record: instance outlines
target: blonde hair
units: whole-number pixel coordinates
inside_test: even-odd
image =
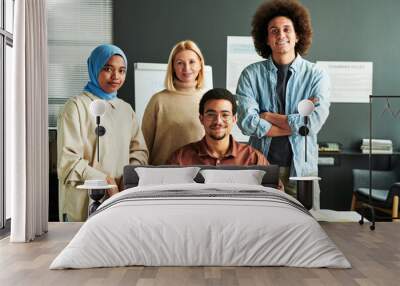
[[[173,65],[174,65],[174,59],[177,54],[182,51],[186,50],[190,50],[196,53],[199,58],[201,66],[197,79],[196,89],[201,89],[204,85],[205,77],[204,73],[205,67],[204,58],[199,48],[196,43],[190,40],[186,40],[177,43],[173,48],[169,56],[167,71],[164,84],[166,89],[171,91],[175,91],[176,89],[174,85],[175,73]]]

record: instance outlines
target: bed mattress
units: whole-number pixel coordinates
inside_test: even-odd
[[[105,267],[111,267],[135,265],[154,266],[279,266],[349,268],[351,265],[309,212],[295,199],[275,189],[260,186],[233,184],[200,184],[195,183],[158,186],[139,186],[124,191],[105,201],[99,208],[84,224],[72,240],[51,264],[50,269]]]

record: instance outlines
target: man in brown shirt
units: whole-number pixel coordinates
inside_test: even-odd
[[[249,145],[236,142],[231,135],[231,130],[237,120],[236,112],[237,108],[236,102],[234,97],[228,90],[221,88],[215,88],[205,93],[202,98],[199,105],[200,121],[204,128],[205,132],[205,136],[199,141],[188,144],[177,150],[172,154],[166,164],[186,166],[187,165],[268,165],[269,163],[263,154]]]

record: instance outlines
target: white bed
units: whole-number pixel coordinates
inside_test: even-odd
[[[89,218],[69,244],[51,264],[50,269],[108,267],[135,265],[158,266],[278,266],[350,268],[350,264],[341,252],[323,230],[315,219],[293,198],[275,189],[261,186],[236,184],[193,184],[183,184],[133,187],[112,197],[103,203],[95,214]]]

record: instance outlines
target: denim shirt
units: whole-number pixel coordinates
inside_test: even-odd
[[[297,55],[290,67],[291,75],[287,83],[286,94],[286,106],[285,113],[288,118],[288,123],[292,132],[289,139],[293,153],[293,158],[291,171],[291,175],[301,176],[318,175],[318,157],[317,134],[328,117],[329,112],[330,82],[327,73],[314,64]],[[276,92],[277,78],[277,69],[270,56],[268,60],[258,62],[250,65],[243,70],[239,79],[236,94],[238,105],[238,125],[244,134],[250,136],[249,144],[261,151],[267,156],[271,140],[266,134],[271,127],[271,123],[261,118],[259,114],[263,112],[269,112],[278,113],[278,100]],[[298,133],[299,128],[304,124],[304,118],[298,114],[297,106],[300,101],[308,98],[316,98],[319,100],[315,104],[315,109],[309,117],[309,133],[307,137],[307,162],[305,162],[305,137]]]

